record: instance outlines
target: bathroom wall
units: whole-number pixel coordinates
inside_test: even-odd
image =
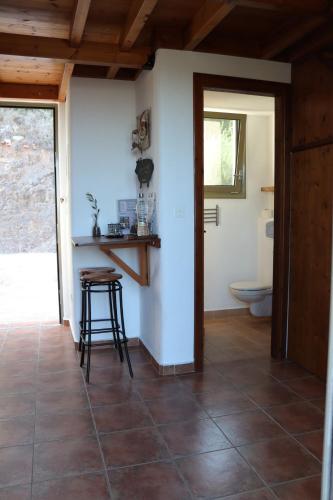
[[[219,109],[232,112],[242,112],[247,114],[246,155],[246,199],[213,199],[205,200],[205,207],[220,206],[220,224],[217,228],[214,224],[205,224],[205,311],[212,311],[248,307],[239,302],[230,294],[229,284],[234,281],[256,280],[258,276],[258,218],[264,208],[273,208],[274,195],[270,193],[262,193],[260,187],[273,185],[274,167],[274,115],[272,110],[274,106],[274,98],[260,98],[268,100],[259,105],[258,97],[246,96],[246,102],[243,96],[234,94],[231,101],[228,94],[224,100],[224,93],[214,93],[219,95],[214,104],[210,98],[205,99],[206,109]]]

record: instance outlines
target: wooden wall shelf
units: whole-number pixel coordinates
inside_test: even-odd
[[[274,186],[263,186],[265,187],[261,187],[261,192],[269,192],[274,193]]]
[[[126,236],[123,238],[108,238],[104,236],[93,238],[95,237],[84,236],[86,237],[73,237],[72,240],[74,247],[87,247],[96,246],[114,262],[118,266],[141,286],[149,286],[150,282],[149,269],[149,247],[161,248],[161,239],[155,236],[143,237]],[[114,253],[113,249],[121,249],[124,248],[136,248],[139,256],[139,274],[135,271],[122,259]]]

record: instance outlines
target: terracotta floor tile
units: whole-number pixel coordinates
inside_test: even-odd
[[[19,395],[14,395],[10,396],[0,397],[0,418],[7,418],[31,415],[35,413],[35,394],[21,394]]]
[[[123,381],[125,382],[129,380],[129,376],[127,371],[125,370],[125,366],[118,364],[113,367],[104,368],[100,368],[94,367],[92,359],[91,363],[90,382],[89,386],[93,387],[94,385],[108,384],[106,385],[115,384]],[[85,376],[85,367],[83,372]]]
[[[150,361],[148,355],[141,349],[131,349],[130,347],[129,351],[131,362],[133,365],[140,364],[145,364],[150,363]]]
[[[240,494],[229,496],[224,500],[273,500],[274,498],[272,494],[268,489],[262,489],[251,492],[248,492]],[[216,499],[219,500],[223,500],[221,499]]]
[[[71,350],[60,348],[62,349],[51,349],[47,351],[43,351],[39,353],[39,364],[43,364],[47,365],[47,363],[54,365],[59,364],[64,361],[68,361],[72,362],[74,368],[75,366],[79,366],[79,359],[77,355],[74,350],[70,349]]]
[[[231,385],[225,381],[225,380],[218,372],[214,371],[208,371],[200,373],[179,376],[178,378],[181,384],[187,389],[193,393],[208,392],[215,392]]]
[[[202,499],[229,495],[259,488],[262,484],[260,480],[238,453],[235,449],[231,449],[206,453],[178,460],[179,467],[190,487],[194,496]]]
[[[5,448],[0,448],[0,487],[7,486],[22,485],[31,482],[33,449],[32,444],[27,446],[21,446]]]
[[[299,401],[301,398],[287,388],[280,384],[275,382],[271,382],[271,383],[249,387],[244,390],[245,395],[247,396],[257,404],[263,407],[269,407],[275,405],[287,404],[295,401]]]
[[[26,377],[33,377],[36,375],[38,366],[35,362],[21,362],[17,363],[13,363],[12,365],[6,365],[2,366],[0,363],[0,378],[2,381],[6,377],[13,377],[17,376]]]
[[[215,418],[214,420],[234,446],[238,446],[249,443],[263,440],[272,439],[278,437],[282,437],[287,436],[285,432],[267,416],[262,411],[254,411],[252,412],[246,412]]]
[[[0,447],[9,446],[15,446],[20,445],[29,444],[33,443],[34,431],[34,416],[27,416],[23,417],[19,417],[11,419],[0,420]]]
[[[146,500],[150,499],[159,500],[190,500],[190,496],[187,489],[179,475],[175,466],[171,463],[152,463],[150,464],[109,471],[109,476],[111,484],[112,498],[119,500]]]
[[[288,405],[276,406],[268,409],[267,411],[288,433],[300,433],[323,428],[324,418],[322,411],[307,403],[302,401],[302,402],[293,403]]]
[[[183,396],[164,399],[150,400],[146,402],[152,417],[157,424],[165,424],[177,421],[191,419],[199,419],[206,418],[207,414],[198,405],[194,399]]]
[[[156,428],[147,428],[127,431],[117,432],[107,435],[101,436],[101,440],[102,448],[107,466],[112,467],[127,466],[169,458],[169,455],[166,447]]]
[[[311,455],[307,453],[290,438],[283,438],[245,446],[239,448],[240,452],[248,462],[268,484],[283,482],[316,474],[320,472],[320,465]]]
[[[216,417],[246,410],[256,409],[256,407],[247,397],[243,395],[236,389],[232,387],[228,387],[217,392],[205,393],[196,394],[196,399],[211,417]]]
[[[280,381],[284,381],[293,379],[298,378],[309,376],[309,372],[304,369],[295,363],[291,362],[282,362],[278,363],[272,363],[269,369],[269,373],[274,377]]]
[[[94,472],[101,470],[103,466],[97,441],[95,437],[85,437],[78,439],[68,439],[64,441],[59,441],[47,442],[35,445],[34,454],[34,461],[33,476],[34,482],[42,481],[67,475]]]
[[[41,414],[36,416],[35,433],[35,443],[46,441],[69,438],[81,437],[91,435],[95,433],[92,419],[89,408],[84,410],[76,411],[69,413],[47,414]]]
[[[324,412],[325,412],[325,402],[326,404],[325,398],[322,398],[313,400],[309,401],[315,406],[320,409]]]
[[[85,474],[87,475],[76,476],[68,478],[63,478],[56,480],[45,481],[41,483],[34,483],[32,491],[32,500],[73,500],[77,499],[84,500],[90,500],[94,499],[103,500],[109,500],[110,498],[105,477],[104,474]]]
[[[321,479],[319,475],[317,477],[305,479],[300,480],[286,484],[274,487],[273,489],[278,498],[282,500],[320,500],[321,496],[320,494],[321,490]]]
[[[208,419],[204,420],[195,420],[183,422],[160,426],[159,429],[165,440],[172,455],[176,457],[179,456],[212,451],[223,449],[232,447],[230,443],[223,433],[219,429],[211,420]]]
[[[237,387],[242,387],[252,385],[268,383],[273,381],[272,377],[263,370],[254,366],[248,366],[240,366],[236,369],[224,372],[220,372]]]
[[[28,485],[21,486],[17,486],[6,488],[4,488],[0,490],[0,496],[1,500],[31,500],[31,486],[30,484]]]
[[[73,390],[75,391],[83,389],[83,380],[80,371],[72,370],[67,370],[54,373],[43,373],[39,374],[37,381],[37,388],[39,392],[48,392],[60,390]]]
[[[19,349],[17,350],[6,350],[6,357],[1,356],[0,365],[3,366],[10,366],[14,363],[18,363],[23,362],[25,363],[30,362],[36,363],[38,359],[38,351],[35,349],[27,349],[23,350]]]
[[[160,378],[157,372],[157,371],[151,363],[144,363],[140,364],[136,364],[133,368],[133,369],[135,380],[144,379]]]
[[[288,382],[287,385],[298,394],[302,397],[306,399],[314,399],[321,398],[325,397],[325,385],[316,377],[307,377],[309,378],[297,379]]]
[[[46,373],[57,372],[67,370],[75,370],[75,369],[79,371],[80,367],[76,359],[75,360],[70,357],[64,357],[63,359],[52,361],[45,359],[40,360],[38,365],[38,369],[40,373]]]
[[[149,400],[150,399],[155,399],[171,397],[179,395],[184,394],[186,389],[184,387],[175,377],[164,377],[166,378],[154,379],[142,380],[136,383],[135,384],[136,389],[143,399]]]
[[[323,453],[323,430],[318,430],[320,431],[316,431],[295,436],[298,441],[304,446],[321,461]]]
[[[13,394],[17,394],[36,393],[36,384],[34,380],[29,378],[17,376],[18,377],[12,377],[6,380],[2,379],[0,387],[0,396]]]
[[[98,406],[102,406],[125,402],[132,401],[137,401],[140,399],[137,393],[134,388],[132,383],[128,382],[122,382],[117,384],[105,385],[98,385],[88,386],[88,391],[90,402],[92,407]]]
[[[137,428],[151,426],[153,423],[147,409],[142,402],[133,402],[97,407],[93,409],[94,416],[98,432],[101,433],[107,433],[115,431]]]
[[[77,391],[60,391],[46,392],[38,393],[36,397],[36,408],[37,414],[42,413],[60,413],[72,410],[80,410],[88,407],[89,403],[85,391],[81,390]]]

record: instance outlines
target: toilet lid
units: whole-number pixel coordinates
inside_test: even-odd
[[[231,282],[230,287],[236,290],[242,290],[246,291],[247,290],[251,290],[255,291],[271,289],[272,287],[273,286],[257,281],[244,281],[242,282],[238,282],[232,283]]]

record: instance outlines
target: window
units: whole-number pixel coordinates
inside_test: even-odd
[[[246,115],[215,112],[204,112],[204,186],[205,198],[246,198],[246,182],[245,175],[246,171],[245,156]]]

